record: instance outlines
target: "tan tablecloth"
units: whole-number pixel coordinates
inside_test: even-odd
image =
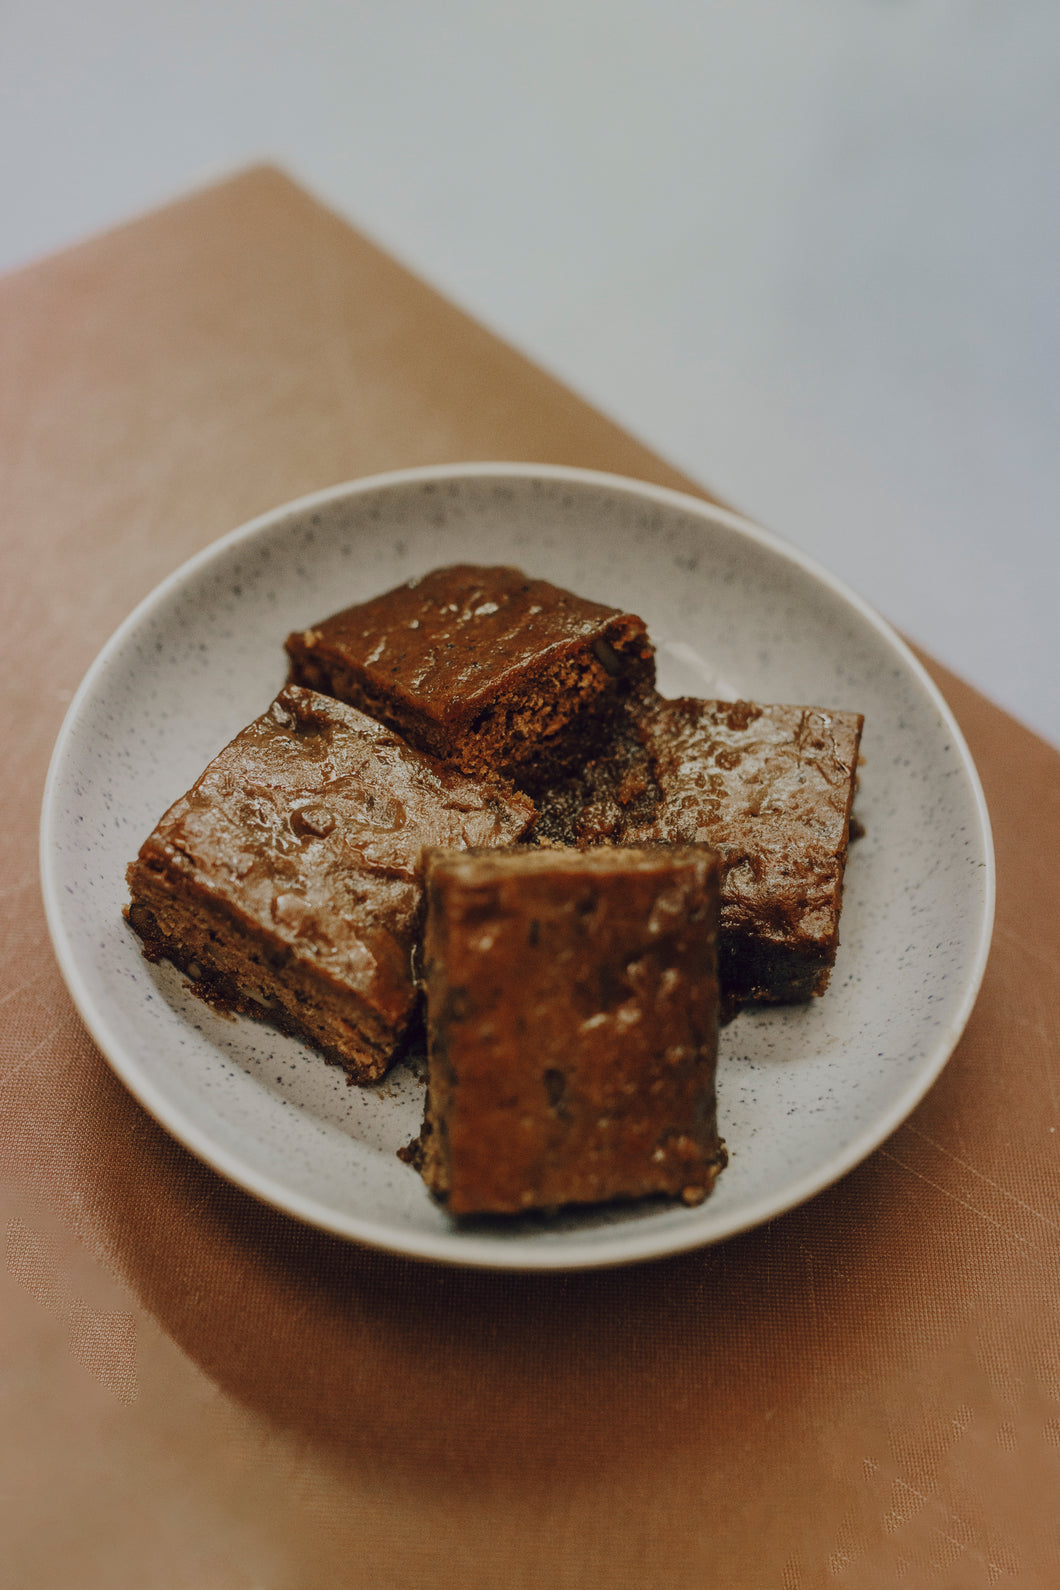
[[[189,555],[252,514],[323,484],[400,465],[483,458],[566,461],[689,486],[665,464],[451,307],[273,171],[260,169],[0,282],[0,493],[4,530],[3,869],[0,1200],[7,1235],[0,1318],[0,1584],[18,1590],[314,1590],[318,1587],[595,1587],[752,1590],[1060,1584],[1060,1261],[1058,1025],[1060,758],[962,683],[933,666],[977,757],[995,825],[1000,902],[992,962],[967,1034],[930,1097],[884,1147],[829,1193],[753,1234],[683,1258],[623,1271],[543,1278],[448,1272],[376,1254],[312,1233],[235,1191],[167,1138],[115,1081],[74,1014],[46,938],[36,876],[37,809],[49,751],[71,692],[101,643],[140,596]]]

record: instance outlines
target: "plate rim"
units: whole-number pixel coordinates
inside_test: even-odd
[[[978,997],[989,958],[996,899],[996,867],[989,813],[977,768],[950,706],[910,646],[865,599],[811,556],[776,532],[706,498],[630,476],[569,465],[490,461],[415,466],[358,477],[296,497],[257,515],[213,540],[175,568],[141,599],[108,638],[85,673],[67,709],[51,755],[41,803],[39,864],[46,919],[59,969],[79,1015],[112,1071],[159,1125],[204,1163],[236,1186],[311,1227],[409,1259],[453,1267],[538,1273],[616,1267],[669,1257],[727,1240],[797,1207],[832,1186],[890,1137],[933,1086],[959,1041]],[[659,1238],[649,1222],[631,1224],[619,1251],[598,1248],[591,1231],[559,1250],[514,1242],[508,1247],[470,1232],[406,1233],[401,1236],[373,1217],[344,1215],[269,1178],[218,1145],[125,1057],[122,1044],[110,1034],[105,1016],[83,982],[57,879],[56,803],[80,716],[129,636],[202,569],[286,518],[374,492],[436,481],[514,477],[607,488],[713,521],[789,561],[855,610],[915,677],[950,734],[974,802],[983,857],[982,900],[977,939],[965,975],[963,996],[921,1065],[890,1105],[835,1158],[786,1188],[782,1198],[772,1193],[739,1210],[722,1230],[698,1231],[694,1219]]]

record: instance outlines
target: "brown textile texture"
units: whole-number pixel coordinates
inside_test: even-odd
[[[994,951],[978,1005],[950,1066],[912,1118],[860,1168],[805,1207],[729,1243],[662,1263],[606,1273],[524,1277],[439,1270],[353,1247],[303,1228],[231,1187],[168,1139],[115,1080],[74,1014],[46,937],[36,875],[37,813],[46,764],[67,701],[93,655],[138,598],[193,552],[251,515],[308,490],[387,467],[483,457],[570,462],[689,487],[673,470],[438,297],[274,171],[261,168],[0,282],[0,478],[5,566],[0,642],[5,654],[0,1025],[0,1400],[0,1583],[25,1590],[315,1590],[320,1587],[744,1590],[1060,1584],[1060,1015],[1060,757],[960,681],[929,664],[960,720],[982,773],[995,829],[1000,893]]]

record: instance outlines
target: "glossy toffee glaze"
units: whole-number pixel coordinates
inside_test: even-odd
[[[426,846],[486,846],[514,841],[534,815],[530,800],[483,787],[406,746],[395,734],[354,709],[298,687],[289,687],[213,761],[190,791],[169,808],[130,869],[131,921],[151,951],[179,961],[207,992],[212,979],[227,980],[229,1002],[263,1015],[279,999],[282,1025],[301,1024],[283,993],[297,975],[302,997],[343,1002],[362,1047],[380,1051],[370,1058],[336,1055],[376,1074],[386,1068],[417,999],[409,963],[422,912],[422,854]],[[222,939],[214,948],[201,929],[206,921]],[[313,974],[315,993],[306,995],[305,975]],[[236,943],[245,947],[236,965]]]
[[[611,842],[627,845],[709,843],[721,853],[723,865],[721,929],[722,984],[728,1000],[768,1003],[805,999],[823,991],[835,958],[862,720],[860,715],[811,707],[657,698],[630,716],[615,757],[598,760],[544,809],[539,830],[546,835],[579,843]]]
[[[411,743],[480,777],[503,777],[530,788],[580,758],[597,743],[622,699],[650,689],[654,679],[653,651],[642,620],[506,566],[455,565],[439,568],[288,637],[292,679],[345,699],[399,730]]]

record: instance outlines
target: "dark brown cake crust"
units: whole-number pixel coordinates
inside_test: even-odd
[[[454,1214],[509,1213],[660,1193],[698,1203],[710,1191],[726,1157],[716,1129],[715,1084],[718,994],[715,963],[719,860],[703,846],[672,849],[517,850],[433,855],[428,860],[425,952],[430,1076],[421,1168],[428,1184]]]
[[[719,967],[725,1000],[734,1003],[794,1003],[824,992],[836,955],[844,873],[863,719],[857,714],[810,707],[660,698],[629,716],[611,752],[545,798],[538,828],[542,837],[581,845],[707,842],[721,853],[723,867]]]
[[[298,687],[287,687],[264,715],[242,731],[163,817],[127,872],[132,899],[126,913],[149,959],[168,958],[188,974],[196,993],[304,1037],[361,1083],[383,1076],[410,1025],[417,1000],[410,959],[422,922],[422,858],[425,847],[511,844],[527,830],[535,815],[530,800],[475,783],[409,748],[395,733],[345,705]]]
[[[456,565],[436,570],[287,638],[292,680],[345,700],[396,729],[412,744],[478,778],[507,780],[532,792],[565,773],[606,742],[621,703],[653,689],[655,657],[642,620],[508,568]]]

